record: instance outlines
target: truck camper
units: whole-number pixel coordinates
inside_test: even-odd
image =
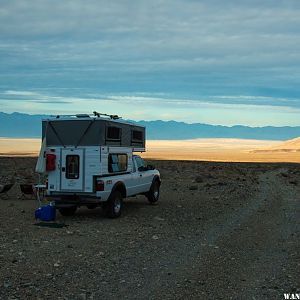
[[[145,128],[123,120],[115,115],[107,115],[94,112],[93,115],[84,114],[70,115],[59,115],[42,120],[42,145],[36,171],[47,175],[46,198],[52,202],[62,215],[74,215],[78,206],[85,206],[89,208],[103,207],[107,215],[112,218],[120,216],[122,210],[124,198],[141,194],[145,195],[151,204],[158,202],[161,181],[159,171],[150,165],[146,165],[142,158],[134,152],[145,152]]]

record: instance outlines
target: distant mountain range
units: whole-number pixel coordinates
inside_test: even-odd
[[[286,140],[295,138],[300,136],[300,126],[294,127],[285,126],[281,127],[265,126],[267,127],[253,127],[237,125],[235,126],[227,126],[203,124],[199,123],[189,124],[183,122],[171,121],[164,121],[158,120],[156,121],[139,121],[135,123],[146,127],[147,139],[153,139],[160,140],[164,139],[173,140],[177,140],[201,138],[238,138],[249,139],[272,140]],[[46,115],[31,115],[17,112],[10,114],[0,112],[0,137],[31,138],[41,136],[41,119],[49,116]]]

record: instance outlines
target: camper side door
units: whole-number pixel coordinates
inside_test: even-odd
[[[84,170],[83,165],[84,149],[65,148],[61,150],[61,191],[83,191],[83,186]]]

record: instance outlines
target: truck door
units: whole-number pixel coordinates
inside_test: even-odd
[[[62,149],[61,158],[61,191],[83,191],[83,180],[84,176],[83,172],[84,168],[83,166],[84,150],[82,149]]]
[[[136,169],[137,167],[136,174],[135,172],[138,193],[141,193],[149,191],[152,181],[152,172],[149,172],[142,168],[145,168],[145,164],[144,160],[140,157],[136,155],[135,154],[134,159],[136,163]]]

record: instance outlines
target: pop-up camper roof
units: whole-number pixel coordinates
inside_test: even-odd
[[[133,124],[119,119],[119,117],[114,115],[108,118],[94,112],[94,115],[79,115],[57,116],[42,120],[42,138],[46,137],[46,142],[47,146],[76,146],[108,146],[131,147],[138,149],[137,151],[144,151],[145,147],[145,127]]]

